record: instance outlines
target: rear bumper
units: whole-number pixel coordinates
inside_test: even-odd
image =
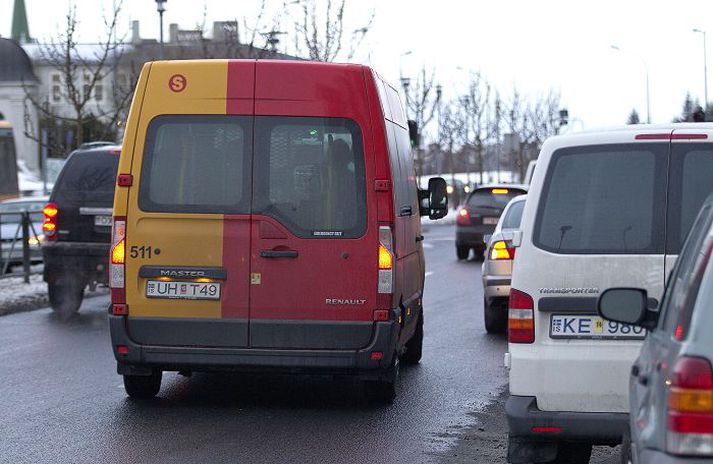
[[[511,286],[511,276],[490,276],[484,275],[483,281],[485,297],[489,300],[497,298],[509,298]]]
[[[615,445],[621,442],[623,434],[628,427],[628,413],[604,413],[543,411],[538,408],[536,397],[510,395],[505,406],[509,429],[509,436],[539,442],[554,442],[565,441],[589,443],[599,445]],[[538,427],[558,427],[561,432],[549,432],[545,433],[532,431]]]
[[[378,377],[382,371],[390,365],[395,350],[399,326],[394,321],[384,322],[376,322],[372,338],[367,347],[359,350],[293,349],[239,348],[220,347],[216,348],[142,345],[134,342],[129,336],[125,316],[108,315],[112,344],[112,350],[118,363],[119,374],[140,374],[147,373],[147,369],[157,369],[170,371],[187,370],[203,371],[220,370],[258,370],[336,374],[359,374],[364,377]],[[125,355],[117,354],[116,345],[125,345],[129,352]],[[379,360],[371,360],[371,352],[383,352],[383,358]]]
[[[108,243],[66,242],[44,242],[42,248],[42,252],[44,263],[44,280],[49,282],[68,271],[81,273],[90,276],[92,280],[102,283],[108,283],[108,271],[110,247]]]
[[[456,244],[462,246],[485,246],[484,239],[484,235],[492,235],[495,229],[495,225],[476,225],[474,226],[457,226],[456,231]]]

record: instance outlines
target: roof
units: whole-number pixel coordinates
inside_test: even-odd
[[[37,79],[34,74],[32,64],[28,55],[16,41],[4,38],[0,38],[0,82],[36,81]]]
[[[98,62],[103,54],[105,49],[104,45],[97,43],[77,43],[75,49],[77,58],[89,64]],[[52,50],[56,48],[53,44],[49,43],[25,43],[21,46],[34,63],[48,63],[47,54],[47,50]],[[111,51],[106,60],[112,64],[115,60],[120,58],[124,52],[133,48],[130,44],[119,44],[115,50]]]

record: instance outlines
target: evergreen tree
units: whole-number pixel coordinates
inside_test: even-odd
[[[640,117],[636,109],[632,109],[632,110],[627,120],[627,124],[631,125],[636,124],[640,124]]]

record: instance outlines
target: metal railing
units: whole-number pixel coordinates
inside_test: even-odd
[[[41,239],[42,235],[38,233],[31,219],[31,215],[43,213],[40,211],[24,211],[22,212],[14,212],[0,213],[0,279],[10,277],[24,276],[24,282],[29,283],[30,275],[40,273],[40,270],[32,271],[31,267],[32,261],[32,252],[35,248],[41,254]],[[2,236],[2,224],[6,224],[16,225],[14,232],[11,236]],[[15,272],[9,273],[10,265],[22,264],[22,273]],[[18,217],[21,219],[17,222]]]

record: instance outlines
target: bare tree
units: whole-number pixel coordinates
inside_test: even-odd
[[[39,46],[40,58],[53,69],[58,77],[57,85],[53,85],[53,93],[45,100],[31,91],[29,86],[24,86],[26,99],[25,122],[25,136],[42,143],[41,136],[37,131],[29,115],[29,106],[33,107],[39,114],[41,122],[50,127],[66,127],[75,134],[71,143],[60,137],[53,137],[48,144],[54,152],[65,153],[70,149],[81,144],[85,139],[88,124],[99,126],[102,133],[116,121],[117,114],[114,107],[106,109],[101,105],[92,105],[93,101],[103,99],[105,85],[110,84],[105,79],[120,58],[123,38],[117,36],[117,26],[123,0],[117,0],[112,6],[111,12],[103,17],[104,33],[98,44],[90,44],[91,52],[81,49],[77,41],[78,25],[76,5],[71,4],[65,17],[64,31],[59,32],[57,38]],[[59,103],[69,107],[69,111],[62,111]]]
[[[458,148],[464,146],[465,122],[464,114],[460,105],[452,102],[447,102],[442,105],[441,115],[439,119],[438,138],[439,136],[438,144],[446,158],[448,169],[451,175],[451,184],[453,188],[452,204],[455,210],[460,203],[459,192],[455,187],[455,175],[457,167]]]
[[[428,161],[426,157],[428,153],[421,149],[421,139],[427,128],[436,116],[441,95],[439,86],[435,84],[435,69],[427,72],[424,66],[415,80],[408,78],[402,78],[401,81],[405,96],[405,103],[407,118],[415,121],[418,129],[418,134],[417,143],[415,147],[415,158],[418,176],[422,176],[423,166]]]
[[[295,46],[298,52],[304,51],[310,60],[329,62],[335,61],[344,51],[344,41],[348,38],[349,47],[344,55],[347,60],[351,60],[359,48],[372,26],[375,14],[373,10],[364,24],[350,32],[345,30],[346,0],[295,0],[290,3],[285,2],[286,9],[291,5],[297,5],[299,12],[299,18],[294,20],[294,34]]]
[[[492,122],[493,116],[491,113],[493,109],[492,88],[489,82],[479,73],[471,73],[467,93],[462,97],[460,101],[466,116],[466,133],[465,131],[466,144],[471,146],[475,152],[477,159],[477,167],[479,174],[479,182],[484,183],[484,153],[486,144],[491,140],[495,132]],[[470,178],[470,166],[469,164],[468,171]]]

